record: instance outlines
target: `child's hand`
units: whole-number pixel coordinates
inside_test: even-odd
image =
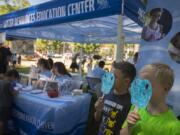
[[[139,119],[140,121],[140,115],[136,112],[132,111],[134,112],[129,113],[127,119],[129,125],[131,125],[131,126],[136,124]]]
[[[102,112],[104,104],[104,101],[102,97],[100,97],[95,104],[95,107],[96,111],[101,112]]]

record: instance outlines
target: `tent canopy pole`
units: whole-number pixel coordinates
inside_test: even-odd
[[[115,48],[115,61],[118,62],[123,61],[124,45],[125,41],[124,43],[125,38],[123,30],[123,23],[124,9],[124,0],[122,0],[122,9],[121,13],[118,17],[118,23],[117,38],[117,44]]]

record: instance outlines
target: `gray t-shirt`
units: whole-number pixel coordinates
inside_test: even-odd
[[[12,90],[11,83],[7,81],[1,80],[0,81],[0,108],[5,107],[11,107],[12,105],[12,98],[13,100]]]

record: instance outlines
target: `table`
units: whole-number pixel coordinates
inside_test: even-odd
[[[15,97],[13,105],[13,112],[14,122],[16,127],[19,131],[21,135],[84,135],[85,130],[88,118],[90,103],[91,99],[91,95],[87,94],[85,94],[77,96],[65,96],[52,99],[48,97],[46,93],[37,94],[35,95],[23,92],[22,92],[17,96]]]

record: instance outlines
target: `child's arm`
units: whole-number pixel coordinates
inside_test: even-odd
[[[104,104],[104,102],[102,97],[100,97],[95,104],[95,108],[96,110],[94,116],[96,121],[100,121],[101,120],[102,112]]]
[[[127,118],[127,126],[126,127],[121,129],[120,131],[120,135],[131,135],[132,129],[133,127],[137,122],[140,118],[140,117],[137,112],[134,112],[134,111],[130,113],[129,114]]]

